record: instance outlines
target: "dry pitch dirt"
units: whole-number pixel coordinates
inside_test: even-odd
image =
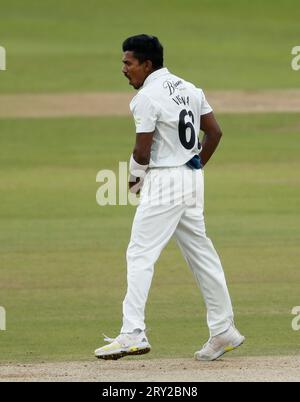
[[[280,382],[300,382],[300,356],[264,357],[240,357],[232,356],[223,358],[214,362],[198,362],[191,359],[143,359],[129,360],[124,359],[116,361],[91,360],[84,362],[70,362],[6,365],[0,365],[0,382],[12,382],[16,381],[29,382],[125,382],[139,381],[154,382],[160,381],[175,382],[263,382],[273,381]]]
[[[125,116],[130,114],[129,103],[132,98],[135,94],[135,90],[129,93],[101,93],[103,92],[88,93],[44,94],[40,95],[26,94],[10,95],[0,95],[0,118],[13,117],[13,118],[26,117],[52,117],[75,116]],[[292,89],[290,90],[248,91],[207,91],[206,96],[214,111],[222,113],[286,112],[300,112],[300,89]]]

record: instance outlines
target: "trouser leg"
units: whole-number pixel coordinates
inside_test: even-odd
[[[207,321],[211,336],[215,336],[227,330],[233,321],[233,313],[232,306],[222,266],[218,255],[211,241],[206,235],[203,213],[203,187],[197,195],[201,199],[196,208],[187,208],[185,212],[182,216],[175,232],[175,236],[182,252],[195,277],[197,283],[201,290],[207,309]],[[202,174],[199,173],[199,181],[203,180]]]
[[[154,265],[158,258],[162,250],[168,242],[175,230],[182,213],[182,207],[178,206],[145,206],[140,205],[137,209],[133,224],[131,237],[127,252],[127,293],[123,303],[123,325],[121,333],[130,332],[137,328],[144,330],[145,326],[144,318],[145,314],[145,307],[154,271]]]

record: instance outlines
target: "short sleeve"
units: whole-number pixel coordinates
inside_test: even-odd
[[[204,115],[209,113],[213,110],[207,101],[204,93],[200,88],[199,90],[201,93],[201,115]]]
[[[136,133],[153,132],[155,129],[157,118],[158,113],[156,108],[153,103],[149,97],[139,92],[132,100],[130,104],[130,108],[134,118],[136,129]]]

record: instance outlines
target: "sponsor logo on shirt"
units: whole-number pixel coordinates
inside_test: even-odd
[[[176,82],[169,80],[165,80],[163,84],[163,88],[168,89],[169,91],[169,96],[173,95],[178,86],[179,86],[183,83],[182,80],[179,80]]]

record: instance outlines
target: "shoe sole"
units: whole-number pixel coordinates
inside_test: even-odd
[[[139,355],[146,354],[150,352],[151,348],[143,348],[145,349],[141,349],[133,351],[124,351],[119,353],[106,355],[96,356],[98,359],[111,360],[117,360],[123,357],[135,355]]]
[[[245,342],[245,337],[239,344],[235,346],[231,346],[225,347],[221,353],[215,357],[211,359],[197,359],[196,354],[195,355],[195,359],[198,361],[204,361],[208,362],[210,361],[214,361],[221,357],[222,356],[226,353],[232,351],[236,349],[240,346]]]

